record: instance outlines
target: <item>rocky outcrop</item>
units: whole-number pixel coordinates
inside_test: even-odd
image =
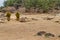
[[[0,23],[5,23],[6,19],[6,17],[4,13],[0,13]]]
[[[54,19],[54,16],[50,16],[46,17],[43,17],[44,20],[50,20]]]
[[[3,8],[2,11],[3,13],[4,11],[4,13],[9,11],[13,13],[14,12],[17,10],[13,7],[5,7],[7,8]]]
[[[6,19],[4,18],[0,18],[0,23],[5,23],[6,21]]]

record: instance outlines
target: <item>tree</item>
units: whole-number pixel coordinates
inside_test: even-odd
[[[4,2],[4,6],[15,6],[16,9],[18,9],[18,7],[22,6],[26,8],[28,10],[30,10],[30,8],[34,7],[34,9],[39,8],[40,9],[44,9],[42,10],[46,11],[50,9],[54,9],[56,7],[60,7],[60,0],[8,0]]]

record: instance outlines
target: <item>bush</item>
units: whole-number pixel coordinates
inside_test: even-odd
[[[8,21],[10,21],[11,13],[9,12],[7,12],[6,16]]]
[[[19,21],[20,15],[18,12],[14,15],[16,15],[16,20]]]

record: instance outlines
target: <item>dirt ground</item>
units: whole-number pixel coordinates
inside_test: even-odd
[[[1,23],[0,26],[0,40],[60,40],[60,38],[56,37],[59,35],[60,35],[60,24],[59,23],[55,23],[55,19],[56,20],[60,19],[60,15],[58,16],[59,15],[56,16],[48,14],[38,14],[34,15],[21,15],[21,17],[35,18],[39,20],[34,21],[26,22],[21,23],[23,22],[20,22],[13,20],[10,21],[5,23]],[[54,38],[49,38],[37,36],[33,36],[36,35],[37,31],[38,33],[40,31],[44,31],[52,33],[56,35]],[[50,20],[44,20],[45,16],[46,17],[50,16],[48,17],[54,17],[54,19]],[[11,19],[15,19],[15,17],[16,16],[12,15]]]

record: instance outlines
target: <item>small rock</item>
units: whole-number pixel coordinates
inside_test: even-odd
[[[59,23],[59,21],[54,21],[57,23]]]
[[[0,19],[0,23],[5,23],[5,21],[1,20]]]
[[[60,34],[58,37],[60,38]]]
[[[55,37],[55,35],[50,33],[46,33],[45,36],[46,37]]]
[[[33,20],[37,20],[39,19],[31,18]]]
[[[5,23],[6,22],[6,18],[0,18],[0,23]]]
[[[28,22],[29,21],[27,17],[22,17],[21,19],[20,17],[20,22]]]
[[[44,20],[50,20],[54,19],[54,17],[45,17]]]
[[[47,18],[47,20],[50,20],[54,18],[52,18]]]
[[[45,34],[47,32],[43,31],[41,31],[36,34],[39,36],[41,36]]]

